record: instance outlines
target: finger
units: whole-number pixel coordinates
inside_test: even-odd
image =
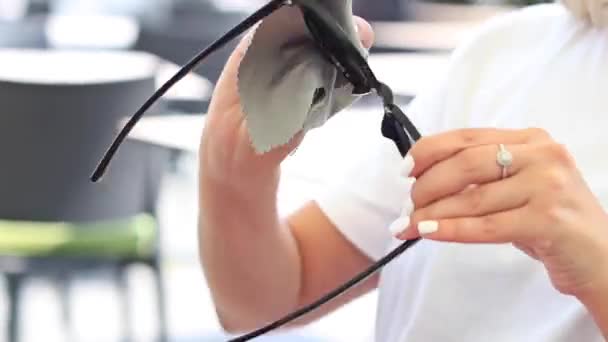
[[[419,176],[412,192],[412,197],[417,207],[424,207],[440,199],[460,192],[470,185],[479,185],[497,181],[502,178],[502,167],[497,162],[497,153],[501,150],[495,145],[482,145],[463,150],[436,163]],[[507,168],[508,176],[512,177],[520,172],[529,165],[537,162],[538,154],[534,153],[535,148],[528,145],[509,145],[504,147],[513,155],[513,164]]]
[[[536,233],[533,226],[523,224],[530,215],[526,207],[522,207],[511,211],[501,212],[479,217],[474,217],[454,218],[438,220],[422,221],[416,226],[412,227],[398,238],[405,240],[413,239],[419,237],[430,240],[446,242],[467,243],[508,243],[516,241],[525,241],[530,239]]]
[[[462,129],[422,138],[415,144],[409,152],[415,160],[416,165],[411,175],[416,178],[422,173],[435,164],[463,150],[474,146],[503,144],[507,145],[520,144],[547,139],[550,136],[545,132],[538,129],[514,130],[486,128],[473,129]]]
[[[375,35],[371,25],[367,21],[360,17],[355,16],[354,19],[356,27],[358,31],[359,36],[363,45],[366,49],[370,49],[375,41]]]
[[[254,33],[254,29],[252,29],[243,36],[233,52],[230,55],[219,78],[214,91],[214,99],[217,92],[230,91],[234,94],[235,98],[237,95],[237,83],[238,69],[247,51],[251,37]]]
[[[529,183],[531,177],[526,174],[522,174],[517,176],[500,181],[472,187],[453,195],[443,198],[424,207],[420,207],[413,212],[411,217],[411,221],[414,225],[422,221],[435,219],[446,219],[466,217],[475,217],[484,216],[504,211],[513,210],[525,206],[528,202],[531,195],[530,191],[526,191],[527,183]]]

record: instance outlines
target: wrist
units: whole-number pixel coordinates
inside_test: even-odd
[[[579,301],[582,303],[593,319],[605,338],[608,340],[608,281],[606,281],[597,284],[592,291],[589,292],[582,296],[578,296]]]
[[[598,279],[595,283],[591,284],[585,291],[583,291],[576,296],[581,303],[592,310],[599,303],[604,303],[604,307],[608,305],[608,280],[604,279]],[[606,273],[605,271],[601,273]]]
[[[261,191],[265,189],[274,189],[278,184],[280,173],[280,162],[276,162],[272,160],[261,160],[255,156],[240,157],[236,157],[234,153],[222,153],[222,151],[215,151],[209,150],[199,155],[199,177],[202,184],[212,184],[216,188],[220,188],[240,192]]]
[[[264,172],[246,167],[237,172],[227,170],[223,173],[204,169],[200,170],[200,187],[204,194],[215,198],[219,196],[226,198],[230,198],[231,201],[246,202],[254,202],[264,200],[262,199],[274,200],[278,191],[280,172],[280,166]]]
[[[602,247],[600,247],[600,253],[598,254],[593,267],[595,270],[595,276],[583,290],[576,294],[577,299],[592,312],[602,309],[605,310],[608,308],[608,242]]]

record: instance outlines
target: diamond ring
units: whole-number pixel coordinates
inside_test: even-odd
[[[503,179],[507,178],[508,174],[508,168],[512,165],[513,161],[513,157],[512,153],[507,150],[504,145],[505,144],[499,144],[499,150],[496,157],[497,163],[502,169],[502,179]]]

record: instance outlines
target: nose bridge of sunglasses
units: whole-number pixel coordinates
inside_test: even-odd
[[[353,94],[358,95],[366,95],[378,87],[379,83],[359,50],[351,41],[348,36],[332,16],[331,14],[302,3],[299,5],[306,25],[320,51],[328,61],[334,65],[353,86]]]

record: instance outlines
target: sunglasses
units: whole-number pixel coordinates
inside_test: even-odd
[[[314,6],[315,0],[272,0],[240,23],[195,56],[153,94],[132,116],[119,133],[99,163],[91,177],[92,182],[98,182],[106,172],[113,158],[128,135],[145,113],[171,88],[192,71],[210,55],[244,33],[266,17],[285,6],[297,6],[302,13],[306,26],[321,54],[353,85],[353,95],[363,95],[374,93],[382,100],[384,112],[381,128],[382,135],[394,142],[400,154],[404,157],[415,142],[421,138],[420,133],[408,118],[394,102],[393,92],[390,87],[378,80],[369,66],[365,58],[351,42],[343,29],[331,14]],[[404,242],[384,257],[350,280],[316,301],[282,318],[255,331],[228,341],[229,342],[248,341],[273,331],[295,320],[316,310],[352,288],[377,272],[422,239],[418,238]]]

